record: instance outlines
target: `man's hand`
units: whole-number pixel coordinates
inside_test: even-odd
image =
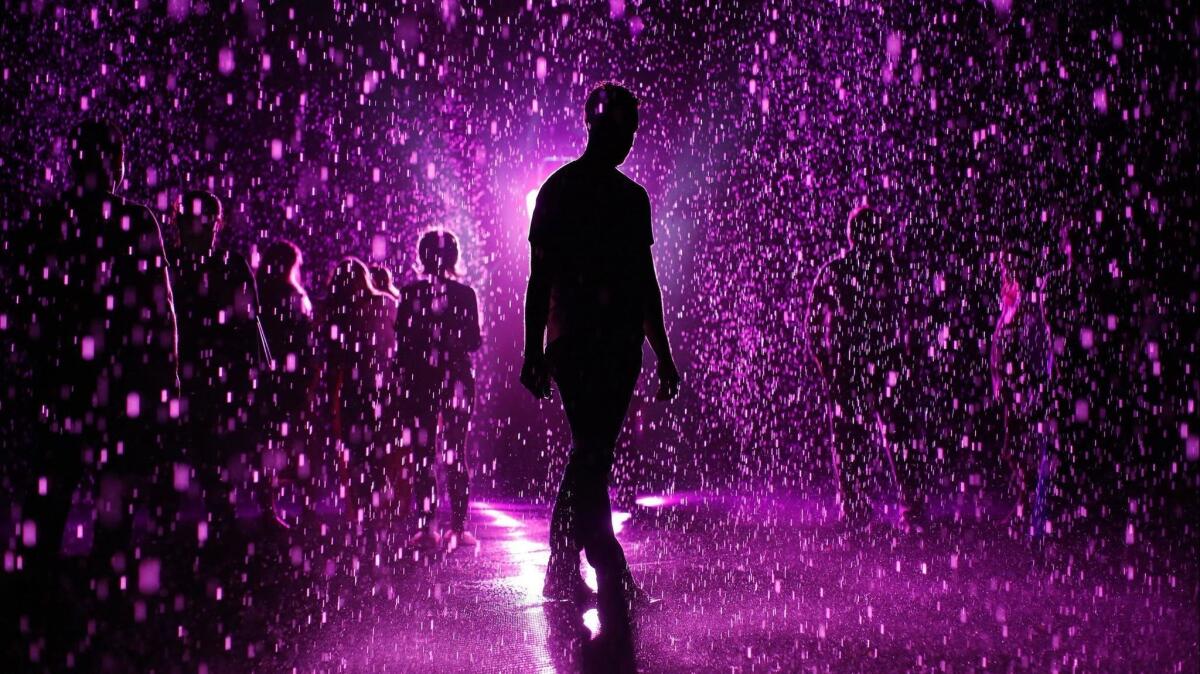
[[[659,386],[656,394],[655,399],[659,401],[666,401],[674,399],[679,393],[681,381],[681,377],[675,364],[671,358],[660,359],[657,370],[659,381]]]
[[[539,399],[549,399],[551,394],[550,389],[550,381],[548,364],[543,353],[533,355],[526,355],[520,376],[520,380],[523,386]]]

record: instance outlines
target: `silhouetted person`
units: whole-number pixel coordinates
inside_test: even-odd
[[[199,646],[220,651],[220,626],[230,627],[238,621],[239,611],[227,601],[221,601],[207,588],[218,586],[236,596],[246,596],[248,581],[245,560],[255,533],[238,520],[238,504],[244,500],[253,500],[260,510],[261,522],[274,522],[271,491],[266,481],[259,478],[261,451],[269,435],[260,416],[259,379],[269,373],[269,354],[259,319],[260,311],[255,280],[244,257],[218,244],[225,223],[221,201],[213,193],[192,189],[181,195],[174,210],[177,240],[173,278],[179,326],[180,373],[187,433],[185,464],[196,470],[187,488],[190,496],[203,510],[198,520],[185,522],[199,548],[193,552],[192,595],[206,597],[208,602],[194,604],[193,618],[214,610],[213,617],[188,627]]]
[[[574,440],[551,519],[551,553],[543,592],[548,598],[575,599],[588,594],[578,568],[581,547],[596,571],[602,600],[642,601],[646,596],[634,581],[612,527],[608,488],[617,440],[640,373],[643,340],[648,339],[658,359],[658,400],[672,399],[678,392],[680,377],[673,360],[663,318],[662,299],[653,262],[649,198],[643,187],[617,170],[630,152],[638,126],[638,101],[626,88],[608,82],[591,91],[584,107],[589,140],[583,156],[557,170],[540,188],[530,226],[531,266],[525,305],[525,357],[520,380],[537,398],[548,398],[550,377],[556,381]]]
[[[220,513],[221,525],[233,525],[235,491],[249,485],[258,459],[258,441],[263,439],[255,404],[258,377],[269,370],[269,352],[262,332],[256,282],[244,257],[217,244],[224,222],[221,201],[211,193],[192,189],[181,196],[175,210],[178,244],[173,278],[179,326],[180,374],[194,454],[188,460],[198,471],[208,508]],[[215,536],[219,527],[212,527],[209,533]]]
[[[280,240],[270,243],[262,251],[256,275],[260,305],[260,320],[271,350],[272,362],[260,396],[264,412],[261,416],[270,429],[270,447],[264,462],[275,477],[289,465],[294,466],[300,478],[306,478],[312,462],[300,463],[310,431],[309,405],[319,367],[315,351],[316,329],[311,301],[301,279],[302,254],[297,246],[289,241]]]
[[[194,190],[185,193],[178,201],[175,212],[178,241],[175,281],[176,306],[180,327],[180,361],[181,377],[189,415],[200,431],[224,434],[247,426],[252,408],[250,404],[254,379],[267,362],[268,351],[261,325],[256,281],[243,255],[217,245],[224,224],[221,201],[211,192]]]
[[[371,328],[374,338],[371,360],[375,379],[378,413],[375,436],[377,470],[384,476],[378,498],[383,506],[378,513],[381,517],[380,535],[388,539],[393,532],[388,525],[393,518],[406,513],[410,495],[410,481],[406,471],[406,463],[410,457],[409,452],[402,449],[402,429],[406,421],[407,411],[404,407],[404,390],[394,361],[397,350],[397,326],[399,290],[393,283],[391,272],[384,266],[370,266],[369,271],[371,284],[375,294],[370,314]],[[389,551],[399,551],[399,546],[388,545]]]
[[[1050,485],[1051,467],[1049,416],[1054,359],[1051,331],[1045,312],[1046,275],[1037,273],[1036,253],[1028,253],[1010,245],[1000,256],[1001,282],[999,312],[991,342],[990,363],[993,393],[1003,410],[1004,432],[1002,455],[1011,469],[1012,486],[1016,497],[1015,514],[1027,523],[1026,534],[1036,539],[1045,533],[1047,491]]]
[[[37,483],[30,487],[23,511],[24,568],[50,582],[62,569],[58,557],[73,492],[87,473],[92,473],[98,488],[93,555],[97,568],[92,590],[76,588],[102,598],[125,597],[117,589],[117,579],[137,566],[130,543],[135,512],[147,512],[152,523],[156,514],[145,506],[156,490],[156,478],[169,477],[174,437],[173,427],[179,399],[176,369],[176,325],[166,259],[158,223],[149,210],[114,193],[124,177],[124,144],[119,132],[105,122],[83,122],[71,135],[68,146],[72,184],[57,200],[35,213],[27,255],[33,283],[23,324],[12,328],[28,332],[35,398],[40,408],[32,459]],[[22,585],[37,600],[5,599],[23,610],[47,610],[49,586],[37,583]],[[150,558],[162,552],[144,544],[142,554]]]
[[[312,303],[301,279],[302,254],[296,244],[280,239],[263,248],[256,275],[260,307],[260,320],[272,355],[271,374],[266,395],[278,423],[286,423],[291,426],[284,434],[295,433],[306,409],[316,362],[314,350],[315,329]]]
[[[921,471],[919,462],[897,461],[909,439],[911,421],[900,406],[899,388],[906,385],[905,278],[891,251],[892,225],[878,211],[865,207],[854,210],[849,219],[847,229],[849,249],[823,267],[815,280],[810,304],[809,323],[811,353],[828,384],[834,447],[834,459],[844,517],[851,527],[866,527],[872,520],[872,507],[865,491],[872,457],[883,453],[895,470],[904,509],[914,509],[918,495],[905,471]]]
[[[350,505],[354,519],[360,522],[375,515],[381,506],[380,495],[385,492],[386,476],[380,463],[385,447],[380,438],[380,388],[377,373],[388,364],[376,362],[379,338],[377,313],[382,300],[371,284],[368,268],[360,259],[349,257],[338,263],[332,275],[330,291],[323,305],[321,336],[322,355],[325,372],[322,378],[323,393],[329,414],[321,416],[332,424],[332,449],[337,453],[340,467],[348,472]]]
[[[477,298],[474,289],[454,278],[460,251],[456,237],[448,231],[436,230],[423,234],[418,245],[418,255],[425,277],[401,288],[396,329],[399,342],[397,357],[403,376],[403,386],[410,398],[413,422],[411,430],[413,501],[418,530],[413,542],[422,545],[437,543],[438,537],[433,529],[437,508],[435,469],[439,439],[446,448],[441,459],[447,470],[447,483],[450,500],[450,523],[446,536],[447,546],[474,545],[475,539],[465,528],[468,511],[469,477],[466,453],[468,433],[475,400],[475,378],[470,354],[481,347],[481,337]]]

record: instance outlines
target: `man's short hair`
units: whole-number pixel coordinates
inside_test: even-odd
[[[113,124],[100,120],[87,120],[75,127],[70,136],[70,165],[77,171],[98,170],[106,165],[111,167],[123,161],[124,141],[121,133]]]
[[[221,216],[223,209],[220,199],[214,194],[206,190],[194,189],[185,191],[178,201],[177,207],[181,214],[198,216],[202,215],[216,218]]]
[[[216,195],[206,190],[192,189],[184,192],[179,199],[176,206],[178,216],[203,217],[209,218],[209,223],[214,237],[219,234],[224,224],[222,203]]]
[[[638,121],[637,115],[639,100],[629,89],[615,82],[604,82],[597,86],[590,92],[585,105],[585,119],[588,129],[608,126],[627,129],[630,124],[636,129]]]
[[[873,207],[865,205],[855,208],[848,217],[847,232],[850,241],[856,244],[876,242],[892,230],[892,223],[881,213]]]
[[[426,274],[433,275],[452,272],[457,264],[460,253],[458,239],[452,232],[442,229],[434,229],[426,232],[420,237],[418,245],[418,257]]]

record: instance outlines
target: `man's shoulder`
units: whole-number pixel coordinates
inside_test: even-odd
[[[617,183],[634,194],[648,200],[648,194],[645,188],[634,179],[618,169],[614,168],[615,179]]]
[[[158,221],[154,213],[149,207],[120,195],[110,195],[113,212],[127,216],[134,222],[147,225],[152,223],[157,227]]]
[[[543,182],[540,192],[566,188],[574,184],[586,181],[605,180],[610,180],[617,185],[641,196],[648,198],[647,193],[643,186],[617,168],[608,166],[599,166],[594,162],[588,161],[581,158],[570,161],[557,169]]]
[[[556,190],[563,189],[579,178],[583,172],[579,160],[573,160],[561,166],[552,172],[545,180],[542,184],[539,189],[540,194],[550,193]]]
[[[229,249],[223,249],[221,256],[225,267],[229,270],[230,274],[239,280],[248,280],[253,283],[254,279],[249,262],[244,255],[235,250]]]
[[[430,284],[427,280],[423,279],[411,282],[402,286],[399,290],[401,300],[410,299],[426,292]]]

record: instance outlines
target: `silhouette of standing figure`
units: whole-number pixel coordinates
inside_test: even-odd
[[[208,533],[217,540],[234,525],[236,512],[234,500],[239,490],[250,487],[258,459],[259,427],[255,405],[256,379],[268,371],[270,356],[261,327],[257,287],[249,266],[241,255],[217,245],[224,223],[222,204],[213,193],[193,189],[182,194],[175,209],[178,244],[174,272],[176,307],[179,319],[180,373],[194,455],[188,459],[198,472],[200,486],[205,490],[205,505],[216,525]],[[260,503],[266,503],[263,490],[254,491]]]
[[[34,396],[41,411],[35,423],[36,444],[31,455],[37,480],[24,504],[21,538],[27,547],[24,567],[48,582],[62,569],[57,560],[73,493],[87,472],[95,476],[98,491],[93,549],[98,583],[112,588],[118,576],[137,566],[130,547],[134,515],[155,497],[156,479],[169,476],[174,425],[179,398],[176,362],[176,326],[167,263],[158,222],[149,210],[114,193],[124,178],[124,144],[120,133],[106,122],[88,121],[75,128],[68,145],[73,183],[58,199],[35,213],[26,250],[32,292],[15,330],[27,331]],[[13,609],[46,611],[48,587],[34,583],[21,585],[35,600],[13,599]],[[143,555],[161,553],[143,545]]]
[[[390,538],[390,521],[406,512],[409,501],[409,483],[404,472],[404,465],[409,453],[401,450],[401,430],[406,410],[402,409],[403,392],[395,365],[397,342],[396,324],[398,313],[399,290],[393,283],[391,272],[383,266],[371,266],[369,270],[371,285],[375,292],[370,318],[374,337],[372,359],[379,411],[375,438],[376,468],[383,477],[382,488],[378,497],[381,502],[381,526],[378,531],[383,538]],[[388,549],[394,552],[397,548],[389,545]]]
[[[262,250],[256,275],[260,304],[260,319],[271,351],[272,363],[261,397],[264,423],[268,427],[270,447],[264,461],[274,482],[290,463],[295,461],[296,477],[307,478],[311,464],[299,461],[304,452],[306,439],[311,436],[309,406],[318,368],[315,351],[316,332],[311,301],[301,281],[302,254],[298,247],[289,241],[280,240],[271,243]]]
[[[1044,302],[1046,275],[1037,273],[1034,256],[1010,246],[1000,256],[1001,285],[999,314],[991,342],[990,360],[993,394],[1003,408],[1004,432],[1002,455],[1012,471],[1011,478],[1017,500],[1014,514],[1027,521],[1027,535],[1036,540],[1044,532],[1051,467],[1049,427],[1054,357],[1050,325],[1047,319]],[[1031,482],[1034,493],[1029,497]]]
[[[653,262],[650,205],[646,190],[618,170],[632,147],[638,124],[638,101],[627,88],[607,82],[590,92],[584,109],[589,142],[582,156],[553,173],[539,190],[530,226],[531,266],[525,305],[525,350],[521,381],[538,398],[548,398],[550,377],[556,382],[574,441],[551,518],[551,553],[544,586],[545,597],[556,599],[582,599],[590,593],[579,573],[580,548],[596,571],[601,596],[607,606],[615,599],[638,603],[648,598],[634,581],[612,527],[608,488],[617,440],[640,372],[642,343],[647,338],[658,358],[659,400],[671,399],[678,393],[680,377],[673,360],[663,319],[662,298]]]
[[[910,425],[898,403],[906,372],[903,280],[892,253],[888,238],[893,228],[881,213],[864,206],[851,213],[847,228],[849,249],[823,267],[814,282],[809,313],[810,351],[828,385],[835,465],[843,514],[848,525],[859,528],[869,526],[873,512],[865,490],[871,458],[881,450],[895,469],[899,467],[893,458],[903,453]],[[899,478],[902,502],[911,503],[919,496]]]
[[[383,466],[386,436],[381,427],[381,372],[392,364],[377,362],[380,340],[378,315],[385,298],[372,287],[368,267],[359,258],[347,257],[336,266],[332,275],[330,291],[323,305],[321,342],[324,373],[320,398],[330,408],[332,450],[336,452],[338,469],[349,472],[341,477],[349,480],[349,505],[356,525],[386,514],[385,498],[388,477]]]
[[[466,443],[475,396],[475,379],[470,354],[481,347],[481,338],[477,300],[474,289],[452,278],[460,255],[457,238],[449,231],[435,230],[423,234],[418,245],[418,255],[426,278],[401,288],[396,329],[398,340],[398,359],[413,409],[411,435],[414,507],[418,516],[417,531],[412,542],[421,545],[435,544],[440,540],[433,527],[437,507],[435,470],[438,439],[444,440],[443,462],[447,468],[447,482],[451,508],[451,519],[445,542],[450,547],[475,545],[475,537],[465,530],[469,493],[469,477],[466,456]]]
[[[295,244],[283,240],[270,243],[261,254],[256,276],[260,306],[260,319],[273,360],[266,396],[274,426],[288,425],[277,429],[284,437],[298,434],[307,406],[316,363],[314,351],[315,330],[312,303],[301,281],[302,254]]]

